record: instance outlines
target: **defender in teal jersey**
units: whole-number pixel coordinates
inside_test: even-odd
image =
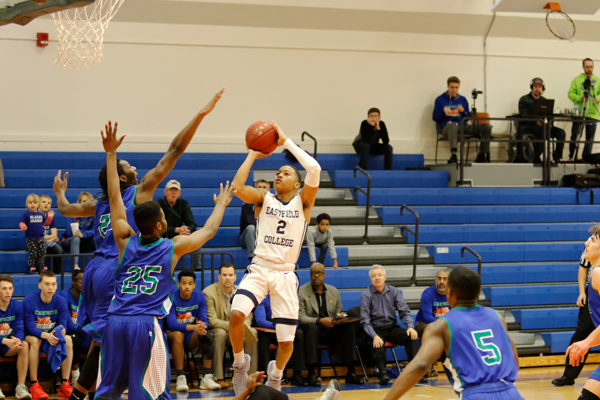
[[[523,400],[513,383],[517,379],[518,369],[518,359],[516,347],[508,335],[505,322],[495,311],[477,304],[481,288],[481,280],[478,274],[466,267],[458,267],[451,272],[448,279],[447,298],[452,310],[426,328],[424,334],[422,347],[387,394],[385,400],[398,399],[417,383],[429,369],[432,364],[445,353],[444,367],[448,377],[460,399],[476,400]]]
[[[106,136],[102,133],[103,145],[107,155],[108,189],[111,212],[111,221],[115,242],[119,250],[119,265],[115,273],[116,284],[113,299],[108,311],[108,320],[102,332],[102,354],[100,360],[100,380],[96,395],[98,399],[119,399],[125,389],[129,388],[129,397],[133,399],[170,399],[170,369],[166,337],[162,329],[162,320],[169,313],[172,303],[172,292],[176,284],[173,273],[180,258],[186,254],[199,248],[216,234],[226,207],[231,200],[231,189],[228,181],[224,189],[221,184],[220,196],[214,198],[216,205],[213,212],[203,228],[188,236],[178,236],[172,239],[163,239],[168,227],[164,213],[157,202],[151,201],[140,204],[132,212],[140,234],[136,233],[129,224],[119,185],[116,159],[116,152],[124,138],[116,139],[116,131],[108,130]]]
[[[600,224],[589,228],[592,235],[585,243],[585,250],[583,256],[587,260],[592,263],[592,272],[588,303],[591,316],[595,329],[585,340],[573,343],[567,350],[566,354],[572,366],[578,366],[580,362],[584,362],[585,356],[589,349],[600,344],[600,269],[596,267],[600,266]],[[590,376],[586,382],[579,398],[581,400],[600,400],[600,367],[598,367]]]

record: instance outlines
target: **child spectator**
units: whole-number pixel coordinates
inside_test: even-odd
[[[331,218],[328,214],[323,213],[317,216],[317,225],[309,227],[306,236],[310,260],[313,266],[317,263],[316,256],[315,247],[319,247],[320,251],[318,263],[325,265],[324,264],[328,248],[333,262],[333,268],[338,269],[337,257],[334,239],[332,231],[330,230]]]
[[[46,248],[44,238],[44,224],[50,224],[53,218],[53,212],[49,213],[47,219],[44,214],[38,210],[40,205],[40,199],[38,195],[34,194],[29,194],[26,200],[26,206],[28,210],[23,215],[19,227],[25,232],[27,249],[29,254],[28,257],[28,273],[33,274],[37,273],[37,266],[39,262],[46,254]]]
[[[60,245],[57,232],[56,222],[53,218],[48,225],[44,225],[44,238],[46,249],[46,254],[63,254],[63,250]],[[40,198],[40,210],[46,218],[51,211],[52,199],[49,195],[42,195]],[[57,257],[52,257],[44,264],[44,270],[47,270],[46,265],[52,265],[52,270],[56,273],[60,273],[61,260]],[[54,211],[52,211],[52,212],[54,216]]]
[[[81,251],[86,252],[93,252],[96,248],[94,240],[93,227],[95,217],[84,217],[82,218],[69,218],[63,235],[62,249],[72,254],[80,254]],[[88,192],[81,192],[78,199],[77,203],[83,203],[94,200],[92,194]],[[73,269],[80,269],[79,264],[79,257],[74,257],[74,262]],[[77,223],[79,229],[73,232],[72,227],[73,223]]]

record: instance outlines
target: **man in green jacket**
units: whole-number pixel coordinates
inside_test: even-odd
[[[589,58],[583,59],[583,68],[584,72],[575,78],[571,83],[568,94],[569,99],[579,108],[579,114],[586,117],[596,120],[600,120],[600,113],[598,105],[600,94],[600,82],[597,76],[593,75],[594,61]],[[592,153],[592,149],[596,128],[596,122],[585,124],[586,136],[586,143],[583,150],[582,155],[584,159]],[[577,140],[577,135],[582,123],[573,123],[571,135],[571,142],[569,146],[569,158],[568,163],[578,156],[575,152],[577,144],[572,141]],[[583,103],[585,97],[588,97],[587,105],[584,116]]]
[[[158,200],[159,203],[164,212],[168,227],[167,228],[167,233],[168,239],[178,235],[188,235],[196,231],[197,226],[194,220],[191,209],[187,200],[179,198],[181,194],[181,184],[175,180],[168,181],[164,191],[165,197]]]

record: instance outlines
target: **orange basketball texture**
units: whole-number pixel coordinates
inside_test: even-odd
[[[248,128],[246,134],[246,144],[248,148],[266,154],[272,153],[277,147],[278,135],[273,125],[268,121],[257,121]]]

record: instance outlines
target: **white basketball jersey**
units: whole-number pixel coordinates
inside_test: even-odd
[[[301,198],[298,194],[288,203],[284,203],[271,193],[266,193],[261,211],[256,221],[256,240],[255,255],[265,260],[278,264],[287,263],[296,264],[298,260],[304,239],[307,227]]]

